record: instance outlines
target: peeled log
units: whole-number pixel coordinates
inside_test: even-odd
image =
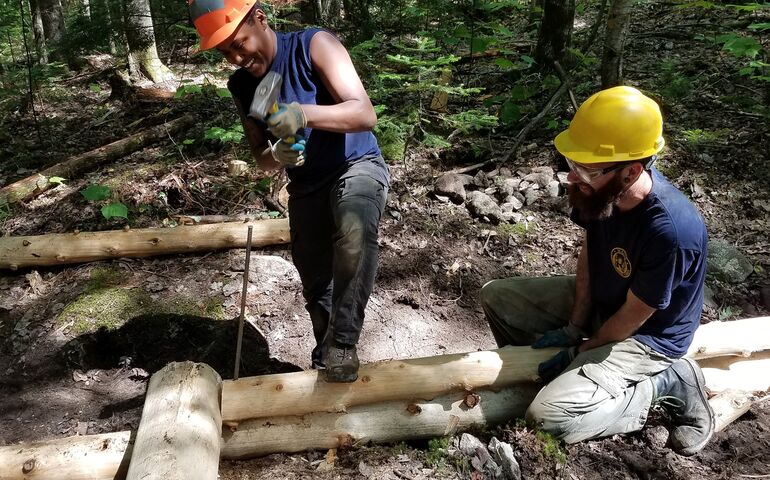
[[[133,439],[130,430],[116,433],[60,438],[44,442],[0,447],[0,479],[7,480],[109,480],[125,477],[132,452]]]
[[[445,395],[428,402],[416,402],[398,401],[353,407],[346,413],[316,413],[300,416],[292,416],[250,420],[241,424],[236,431],[223,431],[222,458],[233,459],[259,456],[279,452],[296,452],[312,449],[344,448],[370,441],[376,443],[385,443],[411,439],[421,439],[453,434],[476,425],[483,427],[502,423],[512,418],[521,417],[539,389],[537,385],[531,383],[503,389],[498,392],[486,390],[477,392],[480,401],[475,407],[468,407],[465,402],[466,395],[463,391]]]
[[[221,391],[221,378],[209,365],[187,361],[172,363],[155,373],[150,380],[140,423],[126,480],[217,480],[218,473],[221,426],[220,401]]]
[[[192,115],[186,115],[161,125],[151,128],[69,159],[61,163],[56,164],[33,175],[15,182],[0,189],[0,205],[31,199],[47,190],[53,186],[48,179],[52,177],[62,177],[70,179],[101,164],[121,158],[148,145],[167,138],[171,134],[193,123],[195,119]]]
[[[158,228],[97,232],[87,232],[34,236],[0,237],[0,267],[15,270],[23,267],[68,264],[123,257],[131,258],[245,247],[248,226],[253,225],[252,246],[257,247],[286,243],[290,240],[288,219],[270,219],[249,223],[239,222],[204,225],[180,226],[173,228]]]
[[[222,414],[225,424],[236,424],[240,421],[251,418],[290,415],[300,415],[311,412],[341,412],[352,406],[396,400],[428,400],[452,391],[486,388],[497,389],[521,383],[532,382],[537,376],[537,364],[554,356],[559,349],[537,349],[510,346],[496,350],[381,362],[361,366],[358,381],[348,384],[326,383],[315,370],[311,371],[250,377],[224,382]],[[770,328],[758,328],[768,317],[729,322],[714,322],[700,327],[696,334],[699,347],[691,351],[691,358],[700,359],[704,354],[699,349],[738,353],[745,351],[741,337],[750,348],[770,349]],[[727,342],[733,342],[731,349]]]
[[[770,317],[759,317],[732,321],[716,321],[700,326],[697,330],[688,352],[687,356],[698,359],[733,355],[748,356],[755,352],[770,350]]]

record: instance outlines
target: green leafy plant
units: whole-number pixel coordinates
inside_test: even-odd
[[[80,192],[85,199],[91,202],[99,202],[108,199],[112,196],[112,191],[108,185],[92,184]],[[128,210],[126,206],[120,202],[112,202],[102,206],[101,209],[102,216],[106,219],[110,219],[114,217],[128,218]]]
[[[447,450],[449,445],[449,437],[442,437],[440,438],[434,438],[428,441],[428,450],[426,454],[426,463],[432,467],[436,467],[444,465],[447,454]]]
[[[205,132],[204,137],[207,140],[213,140],[223,144],[236,144],[240,143],[244,136],[243,125],[239,122],[237,122],[228,128],[216,127],[211,127]]]
[[[543,452],[546,457],[551,458],[558,462],[560,465],[566,463],[567,459],[567,455],[560,443],[554,436],[544,431],[541,430],[536,432],[536,438],[543,443]]]
[[[661,72],[660,83],[662,87],[661,92],[667,97],[676,100],[686,97],[692,92],[692,84],[691,80],[680,72],[680,67],[676,62],[670,61],[664,61],[661,65],[660,70]]]
[[[696,151],[700,151],[703,147],[711,145],[719,141],[724,136],[723,132],[698,129],[693,129],[691,130],[684,130],[682,133],[684,139],[690,148]]]

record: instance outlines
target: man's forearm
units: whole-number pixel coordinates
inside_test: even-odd
[[[575,299],[570,319],[570,323],[585,330],[589,327],[588,320],[592,307],[587,252],[587,239],[584,238],[578,258],[578,262],[576,276],[576,284]]]
[[[372,130],[376,123],[376,115],[370,101],[366,99],[352,99],[333,105],[302,105],[308,127],[338,133],[348,133]]]
[[[618,342],[626,339],[632,336],[652,315],[657,310],[645,304],[629,290],[626,301],[615,314],[610,317],[594,334],[592,337],[579,346],[578,352],[582,352],[591,349],[613,342]]]

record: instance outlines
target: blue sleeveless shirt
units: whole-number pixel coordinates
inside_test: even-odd
[[[304,165],[286,169],[290,182],[288,189],[291,194],[298,195],[311,193],[332,179],[343,178],[352,165],[358,163],[355,174],[366,174],[387,187],[390,180],[387,166],[382,158],[376,139],[372,132],[341,133],[305,128],[302,134],[307,139]],[[281,75],[283,81],[278,103],[297,102],[301,104],[332,105],[337,103],[324,85],[319,75],[313,68],[310,52],[310,41],[321,29],[309,29],[301,31],[286,33],[276,32],[277,48],[270,70]],[[255,90],[262,78],[255,77],[241,67],[229,79],[228,88],[247,110],[251,103]],[[254,121],[273,142],[277,140],[266,129],[266,125],[249,117],[249,121]]]

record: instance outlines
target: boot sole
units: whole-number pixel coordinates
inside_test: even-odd
[[[694,360],[690,358],[684,358],[692,370],[695,376],[699,394],[701,399],[707,407],[710,417],[709,433],[705,440],[695,445],[682,450],[679,453],[684,456],[690,456],[695,454],[702,450],[712,437],[715,429],[715,414],[708,400],[705,390],[705,378],[702,371]]]

